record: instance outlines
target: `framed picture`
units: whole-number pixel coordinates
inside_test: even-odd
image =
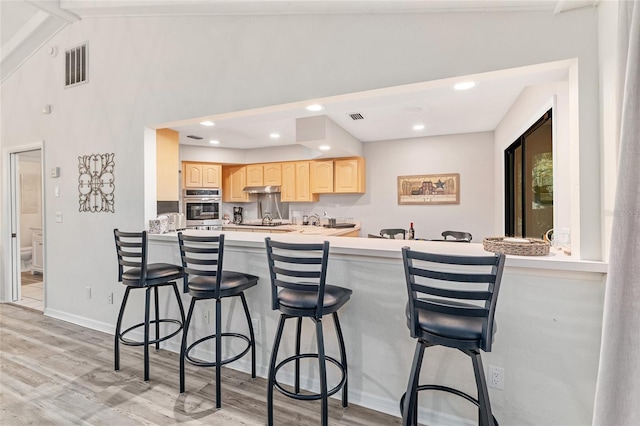
[[[398,176],[398,205],[459,204],[460,184],[460,178],[458,173],[453,173],[449,174],[418,175],[408,176]]]

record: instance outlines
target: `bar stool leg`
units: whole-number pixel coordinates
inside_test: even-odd
[[[296,348],[295,355],[299,357],[301,349],[301,341],[302,321],[302,317],[297,317],[296,340]],[[295,364],[295,393],[298,394],[300,393],[300,359],[296,358],[294,362]]]
[[[126,304],[128,299],[131,288],[127,286],[125,292],[121,305],[119,314],[117,319],[115,335],[114,354],[114,370],[118,371],[120,368],[120,353],[119,349],[121,328],[124,313]]]
[[[151,287],[147,287],[145,291],[145,307],[144,330],[144,381],[149,381],[149,338],[150,316],[150,297]]]
[[[215,329],[216,337],[216,402],[216,407],[217,409],[221,408],[221,362],[222,358],[221,353],[222,349],[221,340],[221,299],[217,298],[216,301],[216,331]]]
[[[255,338],[254,331],[249,311],[248,307],[244,293],[241,293],[240,296],[248,323],[250,338],[251,353],[252,367],[252,378],[256,378],[256,366],[255,343]]]
[[[341,363],[344,369],[345,379],[342,391],[342,405],[344,408],[348,407],[348,378],[347,361],[345,345],[343,335],[338,317],[337,312],[333,312],[333,317],[339,344],[340,353],[341,359]]]
[[[273,415],[273,394],[275,382],[275,370],[277,357],[286,318],[285,314],[281,314],[273,345],[268,376],[267,400],[268,420],[268,426],[274,426]]]
[[[197,299],[192,297],[190,305],[187,316],[183,326],[183,331],[181,347],[180,356],[180,393],[183,393],[185,390],[185,360],[187,345],[187,338],[189,326],[192,318],[195,303]]]
[[[314,319],[316,326],[316,333],[318,352],[320,387],[321,401],[322,405],[321,412],[321,422],[322,426],[328,426],[328,404],[327,387],[326,366],[326,362],[323,337],[323,328],[321,319]]]
[[[402,418],[402,426],[413,426],[417,425],[417,408],[418,394],[417,390],[419,381],[420,372],[424,354],[424,347],[419,340],[416,345],[416,346],[407,389],[405,396]]]
[[[181,317],[181,322],[182,324],[181,328],[184,328],[185,320],[185,313],[181,298],[179,293],[178,290],[176,283],[174,282],[175,283],[171,283],[176,298],[180,313]]]
[[[155,317],[155,339],[157,342],[155,343],[155,347],[156,351],[160,349],[160,342],[158,341],[160,334],[160,328],[159,305],[158,286],[154,286],[154,295]]]
[[[480,353],[477,351],[470,351],[469,355],[470,355],[472,359],[478,394],[479,410],[479,424],[482,426],[494,426],[493,418],[485,376]]]

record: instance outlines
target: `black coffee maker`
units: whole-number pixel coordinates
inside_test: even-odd
[[[243,207],[233,207],[233,223],[236,224],[241,224],[243,220]]]

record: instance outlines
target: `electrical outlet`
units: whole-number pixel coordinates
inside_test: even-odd
[[[254,331],[254,335],[259,336],[260,334],[261,327],[260,326],[260,320],[258,319],[252,319],[252,324]]]
[[[204,322],[207,324],[211,323],[210,322],[210,311],[208,310],[206,310],[203,315]]]
[[[489,366],[488,386],[494,388],[502,390],[504,389],[504,382],[505,372],[504,368],[497,367],[493,366]]]
[[[108,299],[107,300],[108,304],[113,304],[113,293],[109,293],[108,295]]]

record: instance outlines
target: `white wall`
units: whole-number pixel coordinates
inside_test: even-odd
[[[2,144],[23,145],[35,140],[43,140],[46,167],[61,166],[61,177],[54,182],[61,187],[61,197],[53,198],[53,180],[45,178],[47,302],[47,314],[64,313],[85,324],[114,324],[121,288],[116,281],[116,265],[112,228],[137,229],[144,227],[144,126],[339,94],[573,58],[579,58],[580,189],[589,188],[589,196],[581,196],[582,255],[596,259],[600,254],[600,158],[597,29],[597,10],[586,8],[556,15],[541,12],[452,14],[193,17],[160,17],[84,19],[65,28],[1,85],[1,135]],[[435,166],[425,167],[406,154],[397,154],[373,145],[364,152],[369,159],[369,192],[355,201],[352,217],[373,216],[395,205],[395,177],[401,169],[413,174],[435,171]],[[78,213],[77,173],[78,156],[94,153],[115,153],[115,213]],[[64,55],[49,56],[46,47],[54,45],[61,50],[89,40],[89,83],[67,90],[63,88]],[[422,219],[424,207],[398,207],[392,221],[404,226],[413,219],[419,236],[430,237],[449,225],[441,214]],[[478,220],[468,228],[480,236],[492,232]],[[462,170],[462,204],[476,196],[465,192],[466,172]],[[372,230],[390,225],[389,217],[371,223]],[[106,304],[107,294],[116,291],[115,305]],[[92,300],[83,299],[86,286],[93,287]],[[54,105],[51,115],[40,113],[44,104]],[[64,213],[63,223],[55,223],[55,211]],[[7,220],[3,213],[3,236],[7,236]],[[377,151],[395,155],[382,160]]]

